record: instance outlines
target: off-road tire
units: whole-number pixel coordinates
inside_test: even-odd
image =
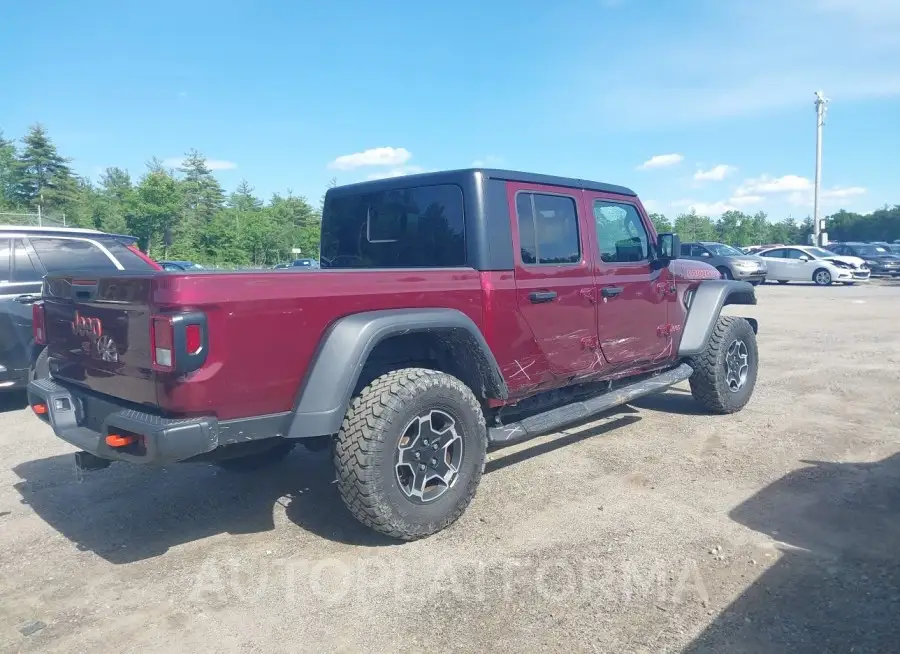
[[[292,440],[286,440],[269,449],[244,456],[215,461],[214,465],[230,472],[241,473],[253,472],[279,463],[291,453],[296,443]]]
[[[714,328],[704,351],[689,361],[694,370],[689,382],[693,397],[707,410],[716,414],[729,414],[741,410],[747,403],[752,395],[756,381],[758,369],[758,352],[756,336],[749,322],[743,318],[730,316],[720,316]],[[747,350],[749,367],[744,385],[737,392],[730,389],[726,380],[726,354],[729,347],[735,340],[743,341]]]
[[[831,285],[833,280],[830,272],[824,268],[820,268],[813,273],[812,280],[816,285],[823,286],[827,286]]]
[[[363,524],[378,532],[399,540],[410,541],[429,536],[449,526],[461,516],[474,496],[483,472],[486,458],[487,434],[483,411],[472,391],[460,380],[448,374],[421,368],[408,368],[389,372],[372,381],[352,400],[335,441],[334,454],[338,490],[349,511]],[[396,454],[404,431],[418,415],[431,410],[443,411],[453,418],[462,440],[462,456],[455,481],[437,498],[427,503],[417,503],[403,493],[396,472]]]

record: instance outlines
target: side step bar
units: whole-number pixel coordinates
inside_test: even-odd
[[[637,398],[659,392],[690,377],[694,371],[690,365],[683,363],[677,367],[660,374],[583,401],[573,403],[544,412],[507,425],[492,427],[488,430],[488,441],[492,444],[502,443],[506,444],[534,437],[551,432],[567,425],[578,422],[609,409],[629,402]]]

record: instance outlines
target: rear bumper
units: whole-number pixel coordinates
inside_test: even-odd
[[[219,446],[219,424],[215,418],[169,419],[135,410],[124,408],[110,401],[73,392],[49,379],[33,380],[28,386],[29,405],[44,404],[48,412],[38,417],[50,425],[58,437],[87,452],[107,460],[160,465],[184,460],[212,451]],[[132,435],[137,437],[136,442],[125,447],[115,448],[106,443],[107,434]]]

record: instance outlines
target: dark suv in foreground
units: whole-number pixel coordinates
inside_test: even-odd
[[[81,270],[107,273],[160,270],[158,266],[136,247],[135,237],[109,234],[86,229],[0,226],[0,392],[26,386],[29,378],[29,370],[34,362],[39,369],[46,367],[46,357],[40,357],[43,348],[34,345],[32,334],[32,304],[40,298],[43,275],[63,270]]]

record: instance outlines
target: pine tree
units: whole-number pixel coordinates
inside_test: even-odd
[[[16,150],[13,142],[5,139],[2,130],[0,130],[0,209],[6,209],[15,207],[16,203],[14,182],[15,180],[15,174]]]
[[[15,163],[14,176],[15,196],[19,204],[32,208],[41,207],[44,211],[64,210],[67,203],[72,202],[78,194],[78,185],[68,164],[71,160],[61,156],[42,125],[36,124],[31,127],[23,140],[24,148]]]

